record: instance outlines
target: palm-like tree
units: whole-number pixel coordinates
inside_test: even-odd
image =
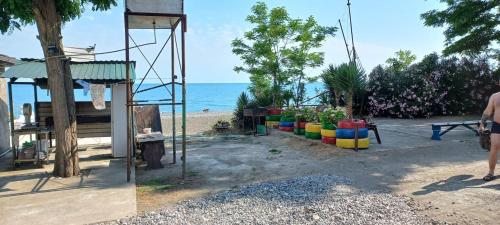
[[[359,91],[364,90],[366,82],[366,78],[364,70],[360,67],[355,64],[349,63],[344,63],[335,68],[334,74],[331,79],[331,83],[333,88],[339,91],[344,92],[346,99],[346,109],[348,118],[353,119],[353,99],[354,93]]]
[[[338,75],[337,74],[338,67],[334,66],[335,65],[330,64],[323,72],[320,76],[323,81],[325,87],[328,91],[330,96],[330,99],[333,98],[335,103],[335,106],[339,106],[340,102],[340,97],[341,91],[340,87],[338,87],[334,81],[334,76]]]

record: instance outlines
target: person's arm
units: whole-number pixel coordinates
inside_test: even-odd
[[[481,120],[480,129],[484,129],[485,125],[486,127],[487,120],[492,120],[494,109],[494,100],[493,102],[494,96],[491,96],[488,102],[488,104],[482,115]]]

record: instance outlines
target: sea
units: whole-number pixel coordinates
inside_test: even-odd
[[[188,83],[186,86],[186,112],[201,112],[206,109],[215,112],[220,112],[233,111],[235,107],[238,96],[243,92],[248,92],[249,83]],[[14,114],[17,119],[22,113],[22,104],[27,103],[34,104],[34,93],[33,86],[29,85],[13,85],[13,96]],[[170,99],[171,88],[160,87],[149,91],[138,93],[134,96],[134,100],[147,100]],[[306,84],[306,96],[311,97],[316,95],[323,88],[322,83],[317,82]],[[83,89],[75,89],[75,101],[91,101],[90,93],[84,94]],[[38,88],[38,101],[50,101],[50,97],[46,89],[42,89]],[[181,97],[181,86],[176,87],[176,101],[180,103]],[[160,105],[160,112],[171,112],[171,106],[165,105]],[[146,83],[148,84],[143,84],[138,88],[141,90],[159,85],[158,84]],[[108,102],[111,98],[110,89],[106,88],[105,97]],[[180,112],[180,106],[177,106],[177,112]],[[133,90],[137,89],[137,83]]]

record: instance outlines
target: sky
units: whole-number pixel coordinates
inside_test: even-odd
[[[378,64],[382,64],[399,49],[410,50],[417,56],[417,60],[433,52],[441,52],[444,47],[443,28],[425,27],[419,15],[429,10],[445,7],[437,0],[352,0],[351,8],[354,38],[354,44],[363,66],[368,72]],[[190,83],[249,83],[248,74],[234,72],[232,68],[241,64],[240,59],[231,52],[231,40],[242,36],[252,26],[244,20],[256,1],[244,0],[185,0],[184,10],[187,15],[186,52],[186,80]],[[63,28],[63,42],[65,46],[84,47],[96,45],[96,52],[104,52],[124,48],[124,3],[119,0],[119,5],[106,12],[93,12],[88,8],[80,18],[65,24]],[[304,19],[312,15],[323,26],[338,26],[339,18],[344,28],[348,28],[348,19],[347,0],[269,0],[264,2],[270,7],[285,6],[291,17]],[[10,34],[0,35],[0,54],[18,58],[44,58],[39,42],[36,38],[37,32],[36,26],[29,25]],[[325,63],[323,67],[307,71],[309,76],[316,76],[329,64],[338,64],[348,61],[344,43],[339,29],[335,37],[328,38],[319,50],[325,52]],[[159,30],[156,33],[157,43],[141,48],[150,61],[152,61],[171,31]],[[165,81],[170,75],[170,52],[166,51],[159,56],[155,69]],[[137,44],[148,43],[154,41],[153,30],[135,30],[130,33]],[[136,75],[142,78],[149,67],[138,50],[131,50],[131,59],[137,61]],[[96,56],[98,60],[125,60],[124,52]],[[160,82],[154,74],[149,74],[145,82],[150,83]],[[347,39],[351,40],[350,33],[346,30]],[[176,66],[176,75],[180,70]]]

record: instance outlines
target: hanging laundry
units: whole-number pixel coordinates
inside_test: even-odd
[[[104,84],[90,84],[90,91],[93,105],[95,109],[99,110],[103,110],[106,108],[105,101],[105,91],[106,85]]]
[[[81,80],[76,80],[76,84],[77,83],[83,87],[83,90],[84,96],[87,96],[88,93],[90,88],[90,84],[88,82]]]

